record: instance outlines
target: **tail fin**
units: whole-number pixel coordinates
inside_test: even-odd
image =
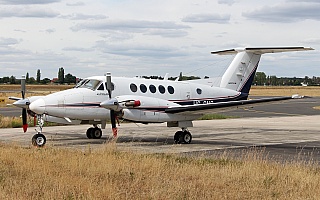
[[[231,89],[240,92],[248,94],[250,90],[260,59],[262,54],[269,53],[274,53],[296,51],[300,51],[313,50],[312,48],[298,47],[277,47],[273,48],[255,48],[233,49],[225,50],[221,51],[211,52],[213,54],[224,55],[237,54],[222,77],[221,84],[220,82],[220,87]]]

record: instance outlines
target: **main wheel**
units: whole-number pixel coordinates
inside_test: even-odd
[[[180,144],[181,143],[180,140],[181,136],[182,138],[183,132],[181,131],[177,131],[174,136],[174,141],[176,144]]]
[[[94,128],[92,131],[92,138],[95,139],[100,139],[102,136],[102,130],[99,128]]]
[[[95,128],[92,127],[87,129],[86,134],[87,138],[92,139],[93,137],[93,129]]]
[[[32,138],[32,144],[35,146],[39,147],[43,147],[46,143],[46,138],[43,134],[39,133],[37,134],[35,134]]]
[[[185,130],[179,139],[180,143],[186,144],[190,144],[192,140],[192,136],[190,132],[186,131]]]

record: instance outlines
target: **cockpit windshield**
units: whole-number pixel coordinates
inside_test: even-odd
[[[78,84],[77,82],[77,85],[75,87],[75,88],[79,88],[81,86],[88,80],[86,79],[81,80]]]
[[[94,90],[100,85],[101,81],[94,79],[85,79],[83,80],[77,84],[75,88],[87,88],[93,90]]]

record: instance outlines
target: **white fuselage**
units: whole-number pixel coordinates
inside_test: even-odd
[[[163,112],[163,109],[173,106],[178,106],[200,104],[206,104],[224,101],[237,100],[245,98],[247,96],[241,96],[241,92],[239,92],[225,88],[213,87],[188,81],[153,80],[149,79],[113,77],[112,81],[114,89],[112,92],[112,98],[118,98],[122,100],[127,100],[123,98],[128,98],[141,101],[141,105],[137,108],[123,109],[124,118],[134,121],[147,122],[185,121],[199,118],[199,115],[190,115],[168,114]],[[96,85],[94,86],[90,83],[91,89],[86,86],[82,86],[51,94],[43,97],[41,101],[33,102],[31,110],[39,114],[44,114],[60,118],[67,118],[73,120],[92,120],[101,121],[110,119],[109,110],[100,106],[100,103],[109,100],[109,95],[105,86],[106,78],[103,76],[85,78],[84,80],[95,80]]]

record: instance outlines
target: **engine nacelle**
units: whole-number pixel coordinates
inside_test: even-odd
[[[157,98],[141,96],[123,95],[125,96],[114,97],[118,100],[119,106],[123,107],[122,112],[123,113],[122,118],[132,121],[150,123],[168,122],[173,121],[178,121],[193,120],[199,118],[199,116],[185,115],[173,114],[165,113],[165,109],[169,107],[176,107],[181,105],[169,101]],[[130,105],[134,102],[136,102],[139,101],[141,105],[137,106],[127,106],[124,104],[131,101]]]

